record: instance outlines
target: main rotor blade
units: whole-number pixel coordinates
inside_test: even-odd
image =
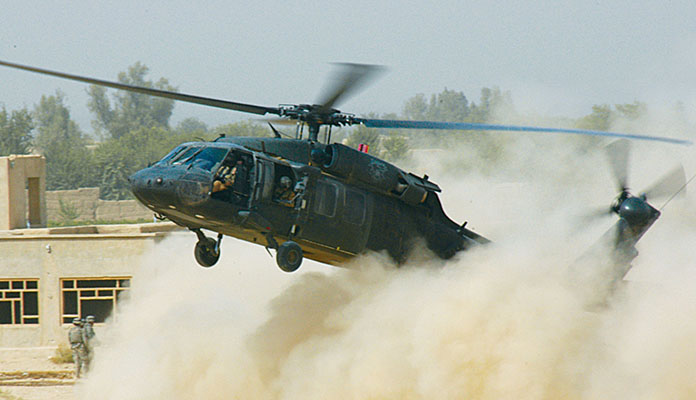
[[[630,139],[654,141],[686,145],[691,145],[693,142],[686,140],[654,136],[650,136],[578,129],[552,128],[511,125],[482,124],[476,123],[452,122],[424,121],[398,120],[388,120],[356,118],[355,122],[364,124],[366,127],[375,128],[427,129],[442,130],[468,130],[501,131],[536,132],[553,133],[562,133],[624,138]]]
[[[335,64],[341,67],[339,70],[334,72],[332,80],[333,82],[329,89],[325,90],[318,103],[326,111],[331,110],[339,101],[350,93],[355,91],[366,84],[369,77],[375,77],[377,72],[383,70],[383,67],[367,64],[339,63]]]
[[[0,64],[9,67],[81,82],[92,84],[159,97],[220,108],[263,115],[268,113],[280,115],[279,108],[253,105],[228,101],[162,90],[131,85],[97,79],[70,74],[38,68],[4,61],[0,60]]]
[[[617,187],[617,191],[621,192],[628,189],[628,174],[630,151],[630,142],[625,139],[620,139],[611,143],[605,147],[606,153],[612,169],[613,174]]]
[[[686,176],[683,167],[680,165],[660,178],[648,189],[644,193],[647,199],[652,199],[671,196],[681,190],[686,185]]]

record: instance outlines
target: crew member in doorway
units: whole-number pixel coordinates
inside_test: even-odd
[[[292,183],[292,179],[287,176],[281,176],[277,187],[275,193],[276,197],[280,203],[292,206],[292,203],[296,195],[296,193],[291,189]]]

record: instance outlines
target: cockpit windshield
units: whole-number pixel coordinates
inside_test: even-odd
[[[177,156],[187,148],[187,146],[181,145],[180,145],[168,153],[168,154],[155,164],[156,165],[160,165],[160,166],[169,164],[169,163],[173,158]]]
[[[191,146],[186,148],[185,148],[170,159],[169,163],[172,165],[180,165],[186,161],[202,147],[198,146]]]

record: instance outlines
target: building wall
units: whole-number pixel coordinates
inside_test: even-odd
[[[31,216],[34,220],[34,226],[46,226],[45,197],[45,157],[36,155],[13,155],[6,157],[0,157],[0,229],[7,229],[24,228],[27,224],[27,215],[29,202],[27,198],[27,178],[35,178],[37,183],[32,189],[39,192],[34,193],[35,209],[38,214]]]
[[[61,201],[64,207],[74,208],[77,215],[76,221],[134,221],[140,219],[151,219],[153,215],[152,211],[143,206],[135,200],[106,201],[99,199],[100,193],[99,188],[82,188],[75,190],[68,190],[46,191],[46,204],[48,220],[60,222],[64,219],[61,215]]]
[[[55,346],[65,340],[65,326],[63,322],[61,305],[62,297],[60,283],[63,278],[89,278],[126,277],[137,279],[140,256],[150,249],[160,240],[177,228],[171,223],[150,224],[117,226],[14,230],[0,234],[0,279],[38,279],[39,323],[32,325],[0,325],[0,347],[24,347]]]

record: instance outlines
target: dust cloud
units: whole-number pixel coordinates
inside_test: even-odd
[[[382,254],[360,256],[346,270],[307,262],[294,274],[281,273],[262,248],[226,238],[220,263],[210,270],[197,267],[191,253],[195,239],[192,234],[176,235],[161,242],[142,261],[142,274],[134,284],[130,300],[101,335],[94,368],[75,391],[83,398],[132,399],[249,399],[409,399],[442,398],[495,399],[696,398],[696,265],[693,248],[696,241],[695,196],[673,201],[638,246],[641,253],[628,277],[632,282],[617,294],[606,309],[586,309],[587,290],[578,290],[567,276],[565,268],[611,225],[614,220],[586,223],[579,218],[586,209],[596,205],[608,207],[615,193],[603,156],[589,153],[579,157],[555,145],[540,149],[522,140],[518,148],[521,157],[533,150],[538,156],[517,161],[517,174],[510,180],[512,169],[501,167],[502,173],[460,175],[441,162],[426,166],[429,175],[444,188],[443,203],[448,214],[459,223],[468,217],[472,228],[496,241],[493,245],[464,253],[447,262],[435,260],[420,248],[410,262],[398,269]],[[635,159],[659,161],[651,165],[633,164],[637,186],[658,176],[679,157],[693,160],[693,151],[670,148],[665,159],[638,146]]]

